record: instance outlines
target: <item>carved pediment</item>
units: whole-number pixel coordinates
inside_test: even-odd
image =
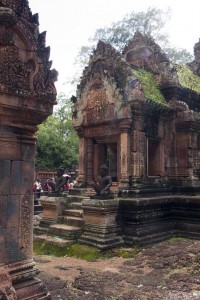
[[[120,90],[124,88],[126,84],[126,79],[131,73],[131,69],[122,55],[112,47],[112,46],[101,41],[100,40],[93,54],[90,58],[89,66],[85,68],[80,84],[78,87],[78,94],[80,95],[88,84],[90,84],[91,80],[97,76],[98,76],[102,82],[104,78],[109,79],[110,83],[112,80]]]
[[[45,33],[39,34],[38,25],[38,16],[32,14],[29,8],[27,0],[11,1],[13,0],[0,0],[0,92],[2,93],[29,98],[36,98],[54,103],[56,99],[56,91],[54,83],[57,79],[57,70],[51,70],[51,63],[49,59],[50,48],[45,46]]]
[[[149,70],[156,71],[156,67],[157,69],[161,63],[169,63],[169,60],[164,52],[160,47],[160,46],[155,43],[153,39],[147,36],[143,35],[139,32],[136,32],[133,38],[129,41],[128,45],[124,48],[123,54],[128,62],[133,65],[140,67],[145,67],[149,69]]]

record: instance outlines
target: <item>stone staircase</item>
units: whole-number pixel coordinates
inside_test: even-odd
[[[53,222],[48,224],[41,220],[39,227],[34,228],[34,240],[48,243],[57,245],[61,247],[65,247],[71,244],[76,242],[82,233],[84,224],[83,212],[82,207],[82,200],[89,198],[90,192],[87,188],[87,190],[83,190],[78,195],[78,192],[74,190],[67,197],[67,203],[65,208],[63,211],[62,215],[57,217],[57,222]]]
[[[34,196],[34,215],[36,215],[42,213],[42,207],[37,198]]]

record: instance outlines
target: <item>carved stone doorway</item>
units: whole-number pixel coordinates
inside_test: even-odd
[[[118,144],[116,143],[106,143],[102,142],[104,143],[95,143],[94,146],[94,178],[97,179],[99,175],[99,169],[102,164],[106,164],[109,168],[109,172],[112,177],[113,182],[118,182],[118,170],[119,172],[118,163]]]
[[[148,139],[147,146],[147,175],[150,176],[159,176],[161,172],[161,168],[160,153],[160,141],[155,139]]]

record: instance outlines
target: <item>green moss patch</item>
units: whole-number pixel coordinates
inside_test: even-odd
[[[173,237],[169,239],[166,241],[170,244],[178,241],[183,241],[188,239],[181,237]]]
[[[141,82],[144,92],[145,98],[148,99],[149,99],[156,103],[167,107],[168,105],[157,84],[151,73],[143,69],[137,69],[139,70],[133,69],[132,71],[134,76]]]
[[[200,93],[200,77],[199,77],[192,72],[187,66],[183,66],[177,65],[175,66],[177,71],[179,81],[182,87],[184,87],[194,91],[198,93]]]
[[[109,250],[105,250],[103,251],[96,248],[78,243],[73,244],[67,247],[61,247],[57,245],[50,243],[38,241],[34,241],[33,246],[33,250],[35,255],[49,255],[58,257],[62,257],[66,256],[70,257],[74,257],[82,259],[89,261],[105,258],[121,257],[126,258],[133,258],[140,250],[138,246],[136,246],[128,248],[124,247],[116,248]]]

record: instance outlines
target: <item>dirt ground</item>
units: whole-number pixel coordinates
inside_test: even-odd
[[[52,296],[52,300],[74,300],[78,299],[85,300],[105,300],[109,299],[138,300],[200,300],[200,241],[181,239],[173,239],[161,243],[149,248],[143,249],[133,258],[129,259],[121,258],[101,259],[88,262],[80,259],[65,257],[61,258],[41,255],[34,257],[37,266],[40,271],[39,277],[47,286]]]

